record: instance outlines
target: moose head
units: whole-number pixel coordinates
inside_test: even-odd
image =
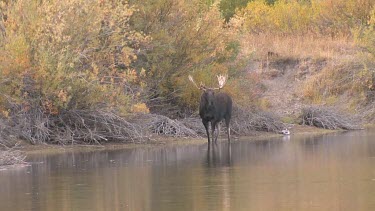
[[[227,82],[227,76],[219,75],[217,76],[219,87],[217,88],[211,88],[207,87],[202,83],[198,86],[191,75],[189,75],[189,79],[196,87],[202,91],[201,100],[200,98],[199,114],[201,118],[207,134],[208,142],[210,142],[210,135],[208,127],[208,123],[211,122],[211,131],[212,137],[216,142],[219,135],[220,129],[218,123],[224,119],[226,124],[227,131],[228,137],[228,141],[230,141],[230,122],[232,110],[232,100],[230,96],[226,93],[222,92],[216,92],[216,90],[221,90]],[[217,127],[217,133],[214,139],[214,132]]]

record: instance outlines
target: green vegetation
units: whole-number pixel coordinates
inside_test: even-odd
[[[1,0],[0,8],[0,113],[4,121],[18,125],[26,118],[27,126],[19,127],[20,132],[32,127],[27,138],[34,141],[42,137],[43,141],[48,141],[53,127],[71,125],[58,130],[64,134],[88,125],[84,118],[103,120],[106,133],[110,133],[118,122],[140,113],[156,113],[175,118],[189,116],[196,111],[200,92],[186,80],[190,73],[198,82],[202,81],[209,86],[216,86],[215,75],[224,73],[230,76],[225,90],[232,95],[237,105],[250,110],[260,107],[265,110],[272,109],[272,102],[261,97],[265,89],[262,74],[256,71],[248,71],[250,65],[260,61],[262,67],[282,61],[294,61],[301,65],[303,61],[323,61],[328,63],[307,79],[305,85],[300,89],[302,98],[307,102],[319,104],[326,102],[333,104],[340,101],[337,96],[347,93],[352,96],[356,96],[357,102],[374,102],[375,83],[374,63],[375,51],[375,4],[373,0],[334,0],[330,1],[310,0],[240,0],[234,1],[176,0],[83,1],[79,0],[57,1],[17,0],[13,1]],[[109,139],[83,135],[68,140],[79,139],[88,140]],[[44,128],[42,135],[38,133],[41,124]],[[89,124],[97,127],[96,120]],[[82,123],[72,124],[73,119]],[[271,61],[269,55],[277,55]]]

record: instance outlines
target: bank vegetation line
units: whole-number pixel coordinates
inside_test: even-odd
[[[47,116],[37,109],[31,109],[26,112],[22,108],[13,118],[6,120],[1,120],[0,159],[0,165],[20,164],[24,162],[25,156],[22,152],[18,150],[17,141],[21,139],[26,140],[32,144],[55,144],[64,145],[81,144],[98,145],[106,143],[146,143],[156,137],[193,138],[204,138],[205,132],[201,120],[198,116],[180,119],[172,119],[163,115],[151,114],[134,114],[123,117],[118,115],[113,111],[103,111],[105,110],[94,111],[76,110],[64,112],[57,116]],[[274,114],[262,111],[250,112],[236,105],[233,110],[233,118],[231,128],[234,134],[238,136],[252,135],[256,131],[261,131],[278,133],[287,126]],[[347,130],[361,129],[358,119],[350,115],[344,115],[335,111],[331,108],[317,107],[307,107],[302,110],[299,120],[301,124],[322,128],[334,130],[340,129]]]
[[[105,110],[97,110],[93,111],[81,110],[72,110],[63,112],[58,115],[52,115],[48,116],[36,107],[36,109],[21,109],[9,119],[2,122],[3,130],[10,136],[26,140],[32,144],[40,144],[44,143],[65,145],[70,144],[100,144],[108,142],[141,143],[146,141],[157,135],[180,138],[198,138],[204,136],[205,132],[202,128],[202,122],[196,114],[188,118],[176,119],[172,119],[166,116],[155,114],[146,113],[142,114],[130,114],[126,116],[119,116],[115,111]],[[279,132],[285,125],[276,117],[264,112],[250,112],[235,106],[234,113],[233,124],[232,128],[235,134],[239,136],[248,135],[253,131]]]

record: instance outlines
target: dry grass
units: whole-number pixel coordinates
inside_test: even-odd
[[[302,58],[312,58],[319,59],[317,58],[334,59],[341,59],[345,56],[349,60],[357,51],[354,41],[352,39],[345,37],[338,38],[324,37],[318,37],[311,35],[303,35],[284,36],[269,34],[245,34],[240,38],[243,45],[241,55],[250,55],[255,53],[255,58],[262,60],[267,59],[268,52],[276,53],[280,57],[297,59]]]
[[[338,106],[342,108],[342,104],[346,104],[345,109],[349,109],[350,103],[344,102],[357,102],[355,107],[360,107],[361,101],[362,104],[374,101],[375,97],[372,97],[375,89],[374,74],[375,67],[373,59],[365,49],[360,47],[353,37],[345,36],[332,38],[331,36],[296,35],[276,35],[269,33],[263,34],[242,34],[240,39],[243,46],[241,54],[244,58],[247,55],[252,55],[252,59],[247,66],[247,70],[253,72],[260,73],[262,80],[261,82],[266,86],[265,96],[269,95],[272,96],[276,95],[282,97],[270,98],[270,103],[264,107],[283,110],[294,107],[298,103],[303,104],[308,103],[324,105]],[[279,95],[284,91],[287,95]]]

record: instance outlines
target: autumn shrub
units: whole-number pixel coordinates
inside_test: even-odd
[[[375,8],[373,8],[370,12],[367,21],[367,25],[363,26],[358,30],[354,31],[355,33],[355,41],[369,53],[371,54],[371,56],[375,57]]]
[[[130,98],[133,96],[123,90],[137,79],[137,75],[131,67],[132,62],[137,59],[136,51],[141,43],[146,41],[146,36],[132,29],[129,25],[129,20],[135,10],[125,2],[120,1],[110,2],[106,1],[70,0],[62,2],[57,0],[49,1],[36,1],[20,0],[9,2],[5,7],[7,18],[3,23],[5,28],[5,35],[0,44],[0,50],[1,106],[5,108],[7,102],[22,104],[29,104],[33,101],[42,106],[45,113],[58,114],[61,110],[80,109],[92,109],[99,107],[119,108],[126,113],[130,108]]]
[[[269,4],[264,0],[255,0],[248,3],[246,7],[238,11],[233,21],[241,20],[242,24],[242,30],[248,31],[259,34],[269,32],[286,35],[297,34],[313,34],[316,36],[328,36],[333,37],[348,36],[352,36],[352,30],[360,26],[367,24],[371,12],[374,7],[375,2],[371,0],[339,0],[327,1],[313,0],[309,1],[285,0],[278,0],[273,4]]]
[[[256,0],[251,2],[243,9],[238,12],[236,19],[243,18],[243,30],[247,30],[253,33],[263,33],[271,31],[278,34],[283,33],[296,33],[307,32],[312,11],[309,5],[300,3],[296,1],[277,1],[273,4],[269,4],[264,0]]]
[[[132,17],[132,24],[137,30],[142,31],[151,37],[152,41],[146,48],[142,55],[138,57],[136,64],[146,70],[146,76],[145,80],[149,91],[150,107],[153,112],[160,112],[170,108],[177,108],[173,111],[164,112],[169,113],[179,112],[184,109],[188,109],[195,108],[198,100],[198,92],[195,88],[188,80],[187,75],[192,74],[197,81],[201,81],[210,86],[216,85],[216,74],[221,73],[228,73],[231,78],[238,69],[233,68],[239,47],[229,33],[224,20],[221,16],[217,3],[212,4],[207,4],[203,1],[197,0],[190,1],[186,0],[181,1],[167,0],[148,0],[142,1],[141,6],[139,1],[129,1],[141,10]]]
[[[333,37],[342,36],[353,36],[352,32],[356,29],[364,26],[368,24],[369,19],[371,12],[374,8],[375,2],[371,0],[344,0],[322,1],[317,1],[312,1],[312,5],[314,8],[314,29],[315,33],[325,35],[329,35]]]

